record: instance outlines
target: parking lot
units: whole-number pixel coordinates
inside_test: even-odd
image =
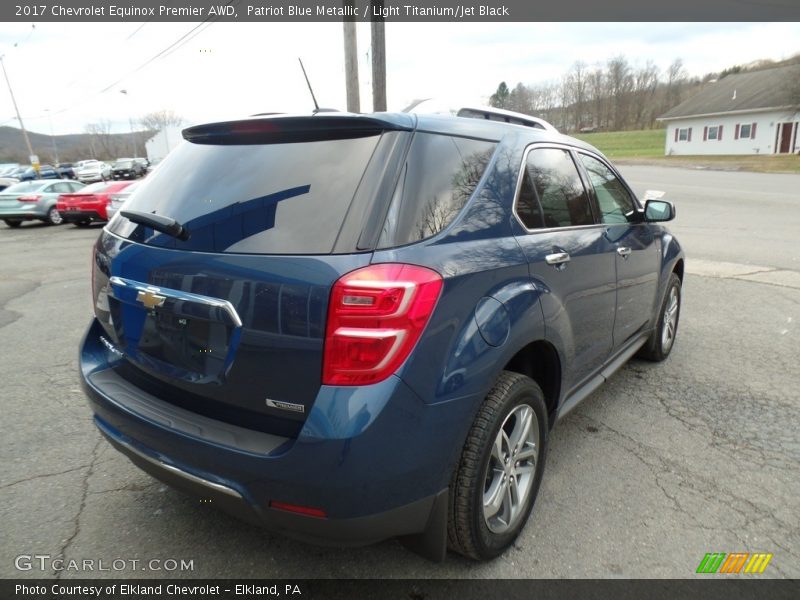
[[[669,360],[659,365],[633,360],[555,428],[542,487],[533,516],[512,550],[490,563],[478,564],[451,554],[442,564],[428,562],[391,540],[369,548],[335,549],[309,546],[258,530],[166,487],[140,471],[109,446],[95,430],[77,376],[77,347],[90,316],[90,250],[100,226],[83,229],[27,223],[14,231],[0,224],[0,396],[2,400],[0,495],[0,576],[5,577],[346,577],[494,578],[507,577],[691,577],[706,552],[767,552],[775,554],[763,576],[800,578],[800,242],[800,177],[623,165],[620,169],[638,193],[659,188],[677,205],[677,220],[669,227],[679,236],[687,255],[683,310],[677,343]],[[53,572],[52,565],[18,572],[14,560],[19,554],[123,562],[122,570]],[[167,570],[172,561],[191,561],[192,569]]]

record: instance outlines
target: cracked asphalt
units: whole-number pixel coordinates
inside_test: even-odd
[[[274,536],[218,512],[156,482],[115,451],[96,432],[77,379],[76,348],[90,317],[90,247],[100,230],[26,224],[16,231],[0,226],[0,394],[2,410],[0,462],[0,577],[397,577],[436,578],[597,577],[690,578],[706,552],[769,552],[775,555],[762,577],[800,577],[800,243],[800,177],[623,165],[622,170],[637,192],[661,188],[678,206],[678,218],[670,227],[680,237],[688,256],[679,337],[670,359],[661,365],[634,360],[557,426],[552,436],[547,468],[534,514],[513,549],[497,560],[480,565],[451,554],[443,564],[430,563],[391,541],[360,549],[318,548]],[[122,571],[88,571],[16,570],[15,559],[19,554],[126,562]],[[153,559],[193,560],[191,571],[141,571],[141,564]]]

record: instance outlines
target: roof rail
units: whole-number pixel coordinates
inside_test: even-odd
[[[524,114],[497,108],[484,106],[477,106],[473,107],[462,107],[458,111],[456,116],[470,118],[483,119],[503,122],[535,128],[553,132],[559,132],[556,128],[548,122],[539,118]]]

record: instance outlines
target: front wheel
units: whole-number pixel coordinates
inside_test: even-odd
[[[525,525],[537,495],[543,472],[547,445],[548,423],[546,407],[541,389],[533,380],[521,374],[503,371],[481,406],[470,430],[462,454],[451,481],[450,494],[451,500],[448,517],[448,543],[450,548],[468,557],[479,560],[491,559],[499,555],[511,545]]]
[[[669,280],[665,296],[660,307],[658,319],[655,327],[647,341],[638,354],[642,358],[657,362],[665,360],[669,355],[674,345],[677,332],[680,314],[682,285],[680,278],[673,272]]]
[[[52,206],[48,211],[45,220],[47,224],[52,225],[60,225],[63,221],[62,217],[55,206]]]

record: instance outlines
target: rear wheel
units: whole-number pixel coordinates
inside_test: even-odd
[[[21,226],[22,221],[21,220],[11,219],[5,219],[4,221],[7,226],[12,228],[16,228]]]
[[[542,391],[533,380],[520,374],[504,371],[498,378],[481,406],[469,433],[458,465],[452,479],[450,488],[451,502],[448,517],[448,540],[450,548],[470,558],[481,560],[496,557],[512,544],[524,526],[532,509],[543,473],[547,442],[547,413]]]
[[[47,215],[45,220],[47,224],[52,225],[60,225],[63,221],[62,217],[55,206],[53,206],[48,210]]]
[[[676,338],[680,313],[682,287],[680,278],[673,272],[669,280],[666,293],[659,310],[659,316],[656,326],[645,344],[639,352],[640,357],[656,362],[665,360],[670,354]]]

